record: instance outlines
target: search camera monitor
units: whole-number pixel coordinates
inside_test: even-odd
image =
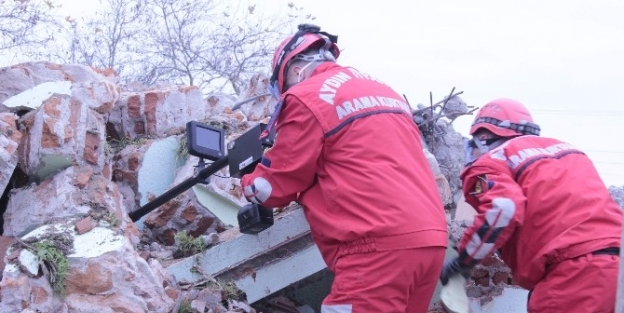
[[[187,148],[190,154],[202,158],[214,161],[218,160],[225,155],[224,141],[224,130],[216,127],[195,121],[191,121],[186,124],[187,140]]]

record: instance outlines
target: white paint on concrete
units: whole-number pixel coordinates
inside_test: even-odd
[[[482,306],[480,304],[478,299],[473,299],[471,303],[470,308],[472,313],[496,313],[500,312],[511,313],[526,313],[528,291],[524,289],[514,288],[505,288],[500,296],[496,297],[490,302]]]
[[[18,262],[26,272],[27,270],[29,276],[33,277],[37,275],[39,271],[39,261],[40,261],[39,257],[27,249],[22,249],[18,257]]]
[[[15,264],[13,263],[9,263],[7,264],[6,264],[4,269],[4,273],[16,273],[20,271],[19,267]]]
[[[90,231],[79,236],[75,231],[73,223],[65,224],[50,224],[39,227],[26,235],[22,239],[35,238],[41,238],[45,235],[51,233],[57,233],[66,232],[72,235],[74,239],[74,252],[66,256],[73,257],[87,258],[99,256],[107,252],[119,250],[124,244],[125,237],[115,233],[112,229],[101,227],[95,227]]]
[[[241,234],[237,237],[217,245],[196,256],[190,257],[179,262],[171,265],[167,269],[168,273],[174,276],[178,282],[193,282],[202,278],[202,276],[191,271],[191,268],[196,265],[202,268],[204,272],[216,276],[225,272],[249,260],[266,253],[279,246],[285,245],[295,239],[299,238],[308,234],[310,229],[303,213],[303,209],[299,209],[286,213],[275,220],[274,225],[257,235]]]
[[[326,266],[317,247],[314,245],[300,251],[289,257],[256,270],[255,277],[248,275],[235,281],[236,286],[247,294],[248,301],[252,303],[257,301],[288,286],[293,283],[304,279],[324,269]]]
[[[45,235],[49,233],[72,232],[74,231],[72,226],[68,224],[48,224],[36,228],[28,233],[22,237],[23,240],[31,238],[40,238]]]
[[[205,185],[197,184],[192,189],[196,196],[199,203],[200,203],[217,217],[222,222],[231,226],[237,226],[238,224],[237,216],[238,212],[241,207],[236,203],[226,198],[204,186]]]
[[[74,234],[74,252],[67,257],[88,258],[97,257],[107,252],[116,251],[121,249],[125,243],[125,239],[122,235],[117,234],[111,229],[100,227],[96,227],[84,234],[80,235]]]
[[[173,137],[168,138],[156,141],[151,144],[144,156],[141,168],[138,174],[138,190],[141,194],[140,204],[145,205],[148,201],[149,194],[159,196],[169,189],[175,178],[176,173],[181,161],[178,155],[179,147],[179,140]]]
[[[4,101],[4,106],[16,108],[22,106],[35,109],[41,106],[42,102],[50,98],[51,94],[58,94],[71,95],[71,89],[72,81],[55,81],[53,82],[45,82],[22,92]]]

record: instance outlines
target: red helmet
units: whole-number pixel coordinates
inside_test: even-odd
[[[472,136],[480,129],[486,129],[501,137],[510,137],[522,135],[539,135],[540,129],[538,125],[533,123],[533,119],[531,115],[524,105],[517,101],[510,99],[501,98],[492,101],[488,103],[480,109],[471,126],[470,133]]]
[[[340,52],[336,44],[337,37],[324,32],[320,32],[320,28],[313,25],[305,24],[299,26],[299,31],[294,35],[287,38],[280,43],[274,54],[272,65],[273,74],[271,78],[271,85],[276,86],[279,93],[282,93],[285,81],[285,70],[290,61],[301,59],[309,61],[334,60],[339,56]],[[319,51],[317,55],[301,55],[302,53],[318,47]]]

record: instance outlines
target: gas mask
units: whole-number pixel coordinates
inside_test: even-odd
[[[304,71],[314,62],[310,62],[307,64],[302,68],[301,69],[298,74],[297,84],[298,82],[299,84],[302,80],[302,73],[306,72]]]

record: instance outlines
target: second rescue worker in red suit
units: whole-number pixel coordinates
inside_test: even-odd
[[[470,130],[472,151],[478,158],[467,165],[461,175],[465,198],[478,212],[473,225],[467,229],[459,245],[459,257],[445,265],[441,278],[443,285],[453,275],[468,273],[473,266],[498,249],[502,258],[512,271],[514,282],[530,291],[528,305],[528,313],[583,312],[615,312],[622,215],[622,211],[614,201],[589,158],[569,144],[552,138],[539,137],[539,127],[534,123],[528,110],[519,102],[509,99],[499,99],[486,104],[479,112]]]
[[[282,207],[294,200],[302,205],[314,239],[328,267],[336,275],[330,293],[324,300],[321,313],[368,313],[372,312],[397,313],[426,313],[442,267],[447,239],[447,226],[442,202],[431,170],[424,154],[419,132],[412,119],[411,110],[402,97],[385,84],[352,68],[339,66],[334,62],[339,54],[334,37],[310,25],[301,25],[299,32],[283,41],[276,51],[273,66],[276,72],[273,79],[284,103],[277,106],[276,142],[253,172],[242,177],[242,184],[246,198],[267,207]]]

